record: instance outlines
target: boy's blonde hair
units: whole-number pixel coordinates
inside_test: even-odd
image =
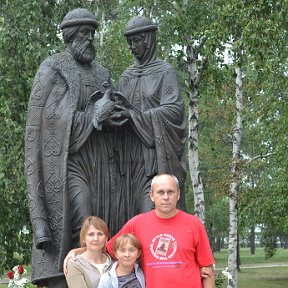
[[[125,246],[127,242],[130,242],[132,246],[139,250],[140,252],[142,249],[141,243],[139,240],[136,236],[130,233],[126,234],[123,234],[118,237],[115,241],[113,247],[114,254],[118,249],[119,249],[124,246]]]

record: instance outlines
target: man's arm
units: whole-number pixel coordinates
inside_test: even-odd
[[[79,255],[85,252],[86,250],[86,248],[84,247],[80,247],[82,248],[77,248],[70,250],[68,254],[66,256],[63,263],[63,271],[65,276],[67,276],[68,270],[67,265],[68,267],[68,261],[70,260],[75,261],[77,255]]]
[[[196,254],[197,260],[201,268],[200,267],[200,272],[202,280],[203,286],[205,288],[214,288],[215,286],[215,274],[213,265],[215,261],[211,249],[209,241],[206,230],[204,226],[200,221],[198,218],[198,230],[199,242],[197,246]]]
[[[121,234],[128,233],[133,233],[133,231],[131,223],[133,218],[132,218],[125,224],[119,232],[115,235],[106,243],[106,247],[108,252],[111,256],[113,258],[115,258],[113,251],[113,245],[115,241]],[[65,276],[66,276],[68,271],[67,269],[68,261],[71,260],[75,260],[76,255],[82,254],[82,253],[86,251],[86,247],[83,247],[79,248],[71,249],[65,258],[63,264],[63,271]]]
[[[214,288],[215,286],[215,272],[213,266],[211,265],[212,266],[208,266],[202,267],[200,269],[201,276],[202,278],[203,288]]]
[[[132,218],[120,229],[118,233],[111,238],[106,244],[106,248],[111,257],[115,259],[115,256],[113,250],[113,246],[115,241],[120,235],[130,233],[134,233],[132,221],[133,223],[134,219],[135,218]]]

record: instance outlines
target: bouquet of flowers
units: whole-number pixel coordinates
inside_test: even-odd
[[[18,265],[13,268],[12,271],[7,272],[7,276],[10,280],[8,284],[8,288],[26,288],[29,281],[27,278],[23,277],[27,272],[22,265]]]

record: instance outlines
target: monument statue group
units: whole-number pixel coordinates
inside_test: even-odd
[[[166,62],[157,58],[156,35],[157,27],[151,20],[139,15],[128,22],[124,34],[127,39],[128,46],[134,57],[134,64],[125,70],[121,76],[117,90],[113,86],[110,80],[108,71],[95,62],[96,49],[93,43],[94,33],[98,26],[97,17],[87,10],[78,8],[67,13],[60,25],[67,50],[51,56],[42,63],[35,77],[28,107],[25,141],[25,159],[27,186],[29,197],[29,206],[33,231],[32,271],[32,283],[55,288],[67,286],[62,270],[63,260],[70,249],[79,246],[79,233],[83,221],[87,216],[95,215],[105,220],[113,236],[132,216],[154,209],[149,196],[150,184],[154,175],[161,173],[170,173],[176,176],[183,188],[185,173],[181,163],[183,153],[186,122],[182,100],[175,70]],[[184,205],[184,197],[180,202]]]

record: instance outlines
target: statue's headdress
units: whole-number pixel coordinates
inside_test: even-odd
[[[95,27],[95,30],[98,26],[98,23],[96,17],[96,16],[86,9],[82,8],[77,8],[67,13],[66,15],[63,19],[62,23],[60,24],[60,28],[62,29],[74,26],[83,25],[90,25]]]
[[[149,19],[143,16],[137,16],[128,21],[125,31],[124,35],[127,36],[141,32],[155,31],[158,29],[156,24],[153,23],[152,20]]]

